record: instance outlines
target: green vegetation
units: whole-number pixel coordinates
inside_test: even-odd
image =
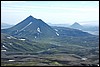
[[[77,65],[82,66],[89,66],[87,65],[96,66],[99,62],[99,37],[97,36],[80,37],[74,37],[70,36],[66,37],[62,37],[52,38],[40,40],[32,40],[32,41],[27,39],[24,41],[18,40],[21,38],[13,39],[9,39],[8,40],[7,35],[2,35],[1,45],[1,49],[4,49],[3,46],[4,45],[8,48],[6,52],[2,52],[1,57],[2,63],[1,61],[1,66],[72,66],[76,65],[77,67]],[[16,61],[9,62],[11,61],[7,61],[10,59],[14,59]],[[87,58],[87,60],[83,61],[81,59],[83,58]]]

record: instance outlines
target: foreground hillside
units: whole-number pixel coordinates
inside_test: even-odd
[[[2,66],[18,66],[16,65],[21,66],[42,66],[40,65],[45,66],[76,66],[74,65],[79,66],[97,66],[99,62],[99,43],[98,39],[99,40],[97,36],[83,37],[73,37],[71,36],[67,37],[63,38],[65,37],[59,38],[61,37],[56,38],[52,38],[47,40],[47,38],[44,42],[44,40],[39,41],[33,40],[35,41],[31,41],[27,39],[25,39],[25,40],[21,38],[15,38],[5,34],[2,34],[1,47],[1,62]]]

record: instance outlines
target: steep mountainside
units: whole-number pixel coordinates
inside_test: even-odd
[[[52,28],[56,29],[54,30],[58,32],[59,36],[62,36],[60,37],[64,36],[63,37],[68,36],[80,37],[87,36],[93,36],[93,35],[88,33],[81,30],[71,28],[63,27],[52,26]]]
[[[41,38],[45,38],[52,37],[50,38],[54,37],[58,36],[57,35],[55,30],[48,25],[43,21],[41,19],[37,19],[31,16],[28,17],[24,20],[16,25],[12,27],[7,29],[3,29],[2,32],[3,33],[4,33],[14,36],[19,37],[23,37],[33,39]]]

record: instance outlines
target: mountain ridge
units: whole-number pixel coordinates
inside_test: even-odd
[[[12,27],[7,29],[3,29],[2,32],[5,33],[6,33],[13,36],[20,37],[24,37],[32,39],[36,38],[34,39],[39,38],[45,38],[52,37],[50,38],[55,37],[57,36],[56,31],[43,21],[41,19],[37,19],[31,16],[28,17],[19,23]]]
[[[63,36],[88,36],[92,34],[90,34],[79,30],[68,28],[60,28],[60,27],[57,29],[61,29],[59,31],[51,26],[50,26],[43,21],[44,20],[38,19],[37,19],[33,17],[31,15],[19,23],[12,27],[7,29],[2,29],[1,32],[4,33],[8,34],[15,37],[21,37],[28,38],[32,40],[34,39],[38,39],[53,38]]]

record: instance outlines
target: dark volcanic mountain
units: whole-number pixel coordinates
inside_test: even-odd
[[[50,38],[58,36],[57,35],[57,34],[55,30],[48,25],[43,21],[41,19],[37,19],[31,16],[28,17],[24,20],[16,25],[12,27],[7,29],[3,29],[2,32],[3,33],[4,33],[17,37],[21,37],[33,39],[40,38],[46,38],[50,37]]]

